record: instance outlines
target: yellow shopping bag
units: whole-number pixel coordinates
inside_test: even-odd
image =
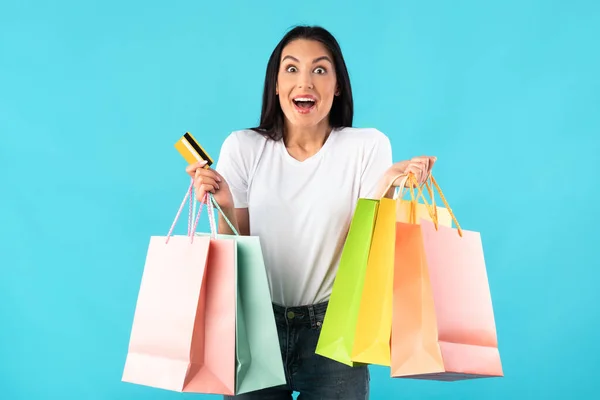
[[[394,258],[396,219],[395,200],[383,198],[380,201],[369,253],[356,326],[355,338],[351,356],[353,362],[365,364],[376,364],[390,366],[390,342],[392,322],[393,282]]]

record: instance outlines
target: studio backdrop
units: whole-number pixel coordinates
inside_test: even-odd
[[[600,3],[592,0],[416,1],[175,1],[5,1],[0,6],[0,398],[8,400],[85,399],[208,399],[217,397],[178,393],[121,382],[141,276],[151,235],[166,235],[189,182],[184,161],[172,145],[189,130],[215,159],[228,133],[258,124],[265,68],[271,51],[286,31],[296,24],[319,24],[330,30],[341,44],[350,73],[355,102],[355,126],[378,128],[390,137],[395,161],[425,154],[438,156],[434,173],[463,228],[481,233],[505,377],[457,382],[434,382],[389,378],[389,368],[372,366],[372,399],[590,399],[595,397],[600,324],[600,263],[598,255],[600,144]],[[198,231],[209,232],[208,219],[202,218]],[[185,222],[175,232],[185,234]]]

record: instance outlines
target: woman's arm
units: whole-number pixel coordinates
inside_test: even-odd
[[[250,235],[249,222],[249,215],[248,208],[229,208],[227,209],[223,209],[223,212],[227,217],[231,223],[235,228],[238,231],[239,235],[248,236]],[[225,220],[222,214],[219,212],[218,231],[220,234],[233,235],[234,233],[231,229],[229,225]]]
[[[377,188],[375,192],[375,198],[387,198],[392,199],[395,191],[395,187],[401,184],[402,178],[401,176],[404,174],[406,169],[409,164],[409,161],[402,161],[393,165],[382,175],[377,185]]]
[[[432,167],[437,159],[436,157],[423,156],[419,157],[414,157],[413,159],[401,161],[394,164],[388,169],[380,179],[378,183],[376,193],[379,198],[393,198],[394,194],[395,188],[401,185],[404,180],[403,176],[410,173],[414,174],[420,184],[424,183],[430,175]],[[405,187],[409,187],[409,182],[405,182]]]

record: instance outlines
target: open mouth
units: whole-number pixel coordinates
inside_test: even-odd
[[[295,107],[299,112],[306,113],[311,111],[314,107],[316,103],[316,100],[312,98],[305,98],[299,97],[299,98],[292,99],[295,106]]]

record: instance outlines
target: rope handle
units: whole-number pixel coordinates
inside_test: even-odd
[[[457,228],[458,233],[462,238],[462,228],[461,228],[459,223],[447,201],[440,187],[432,174],[430,177],[431,184],[432,182],[439,194],[441,199],[453,220]],[[433,194],[432,197],[433,199]]]
[[[392,187],[394,182],[398,179],[402,177],[406,177],[405,178],[401,185],[397,186],[399,187],[401,193],[405,188],[406,182],[408,178],[408,176],[404,173],[400,174],[399,174],[392,179],[385,190],[382,195],[382,199],[387,194]],[[396,199],[398,194],[394,194],[394,199]]]
[[[209,194],[210,201],[222,216],[234,234],[235,236],[239,236],[238,232],[231,222],[224,213],[219,205],[214,198],[213,194],[211,193],[207,193],[208,196]]]
[[[203,208],[203,204],[201,203],[198,211],[196,215],[195,221],[192,225],[192,218],[193,214],[192,210],[193,200],[193,179],[192,179],[189,187],[183,199],[176,215],[167,234],[166,243],[168,243],[170,238],[182,212],[186,202],[189,198],[189,202],[188,225],[187,236],[190,237],[190,241],[193,242],[193,239],[197,225],[198,220]]]
[[[167,234],[166,243],[168,243],[171,236],[186,203],[189,199],[188,226],[187,235],[192,243],[196,232],[199,220],[204,204],[208,205],[207,206],[212,239],[217,237],[217,224],[214,215],[214,206],[218,211],[221,214],[228,225],[231,229],[235,236],[239,236],[238,232],[222,210],[211,193],[206,193],[200,205],[195,217],[193,219],[193,213],[196,204],[193,200],[194,196],[193,177],[184,197],[171,226]]]
[[[435,226],[436,231],[439,227],[438,220],[437,210],[435,206],[433,189],[431,187],[428,183],[426,180],[425,185],[428,190],[432,199],[433,210],[427,201],[422,191],[422,185],[416,198],[410,201],[416,205],[419,196],[421,197]],[[439,185],[433,176],[434,175],[430,175],[429,180],[437,190],[439,194],[441,199],[449,213],[452,219],[456,226],[459,236],[462,237],[463,235],[462,229],[457,219],[449,205]],[[409,176],[410,183],[418,186],[418,182],[415,176],[411,173]]]
[[[406,190],[406,183],[409,179],[409,175],[403,173],[396,176],[391,180],[383,194],[382,199],[387,194],[392,187],[393,183],[399,178],[404,177],[404,181],[399,185],[397,187],[398,189],[395,193],[393,197],[394,200],[401,199],[404,195],[404,190]],[[415,187],[419,187],[419,193],[417,196],[419,196],[423,188],[418,186],[418,183],[411,182],[411,189]],[[436,204],[433,195],[432,188],[428,187],[429,192],[430,196],[433,200],[432,199],[432,204]]]

